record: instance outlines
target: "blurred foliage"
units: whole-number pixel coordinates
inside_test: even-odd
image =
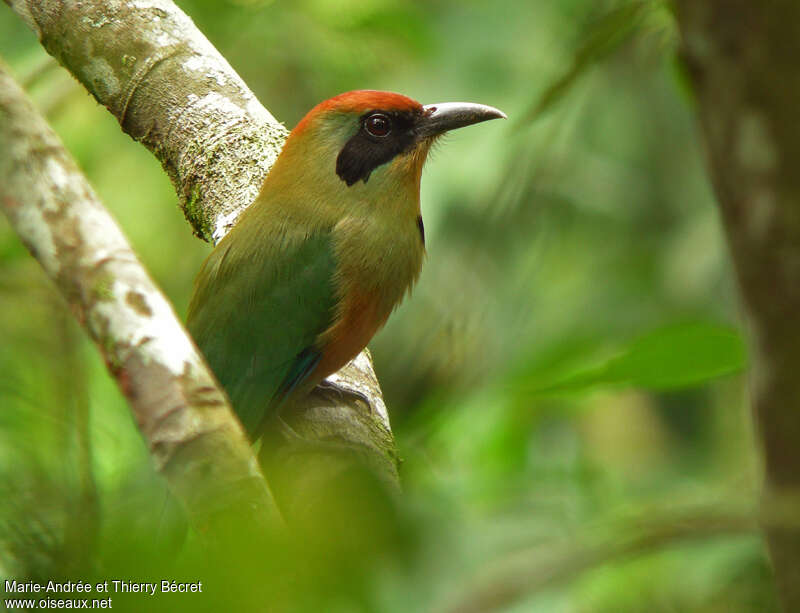
[[[181,5],[277,117],[292,126],[315,102],[351,88],[398,90],[422,101],[473,100],[501,107],[512,119],[453,133],[432,155],[422,187],[429,256],[420,284],[372,345],[402,457],[405,494],[397,506],[360,488],[334,493],[345,529],[335,539],[307,529],[302,540],[210,568],[166,496],[122,398],[107,376],[102,363],[4,220],[0,219],[0,577],[30,578],[204,579],[209,593],[148,599],[147,610],[230,610],[236,600],[246,609],[349,611],[499,610],[537,612],[674,611],[704,613],[776,610],[765,552],[748,519],[759,481],[741,373],[746,359],[724,240],[701,159],[685,87],[674,68],[675,27],[664,1],[390,0],[232,0],[221,2],[183,1]],[[168,181],[155,159],[119,131],[118,124],[45,55],[34,37],[6,7],[0,7],[0,53],[30,90],[179,312],[184,314],[194,275],[209,247],[191,237]],[[114,609],[142,610],[143,596],[114,599]],[[353,500],[362,516],[349,517]]]

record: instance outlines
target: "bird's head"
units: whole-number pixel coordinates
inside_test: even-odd
[[[448,103],[425,105],[397,93],[368,90],[358,90],[342,94],[318,104],[302,119],[291,133],[281,156],[298,171],[304,160],[313,160],[313,168],[309,168],[307,179],[328,184],[333,180],[344,188],[352,188],[362,183],[366,184],[371,176],[383,175],[377,182],[407,178],[419,184],[419,176],[430,146],[435,139],[447,131],[492,119],[505,118],[505,114],[493,107],[471,103]]]

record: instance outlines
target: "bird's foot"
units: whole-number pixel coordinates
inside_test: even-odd
[[[346,401],[349,398],[353,399],[357,401],[359,400],[370,406],[370,398],[365,394],[351,388],[344,388],[328,380],[324,380],[318,384],[318,387],[326,391],[330,391],[336,393],[341,398]]]

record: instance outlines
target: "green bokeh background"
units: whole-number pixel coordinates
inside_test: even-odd
[[[402,0],[247,0],[212,2],[179,3],[277,118],[291,128],[316,102],[353,88],[398,90],[425,103],[466,100],[498,106],[510,117],[450,134],[431,156],[421,186],[429,258],[418,286],[371,345],[403,460],[403,533],[408,545],[355,571],[289,556],[282,564],[304,568],[293,610],[442,611],[480,585],[518,586],[498,610],[542,612],[742,612],[775,610],[772,580],[761,539],[739,521],[755,504],[760,469],[748,413],[744,369],[747,361],[732,273],[692,114],[692,100],[676,58],[677,34],[669,8],[661,2]],[[6,222],[0,217],[0,577],[98,576],[161,567],[179,546],[167,535],[165,494],[127,407],[96,353]],[[52,65],[34,37],[5,5],[0,8],[0,52],[47,116],[179,314],[184,315],[194,277],[210,247],[192,236],[169,181],[152,155],[121,132],[115,120],[62,69]],[[96,490],[99,511],[87,517],[85,497]],[[200,610],[188,596],[162,606]],[[354,575],[353,587],[331,589]]]

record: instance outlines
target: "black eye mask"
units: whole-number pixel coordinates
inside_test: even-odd
[[[414,129],[417,118],[422,116],[421,112],[407,111],[375,111],[364,114],[360,119],[358,132],[350,138],[338,155],[336,162],[336,174],[350,187],[360,180],[367,182],[372,171],[376,168],[390,161],[398,155],[411,149],[417,143],[417,137]]]

